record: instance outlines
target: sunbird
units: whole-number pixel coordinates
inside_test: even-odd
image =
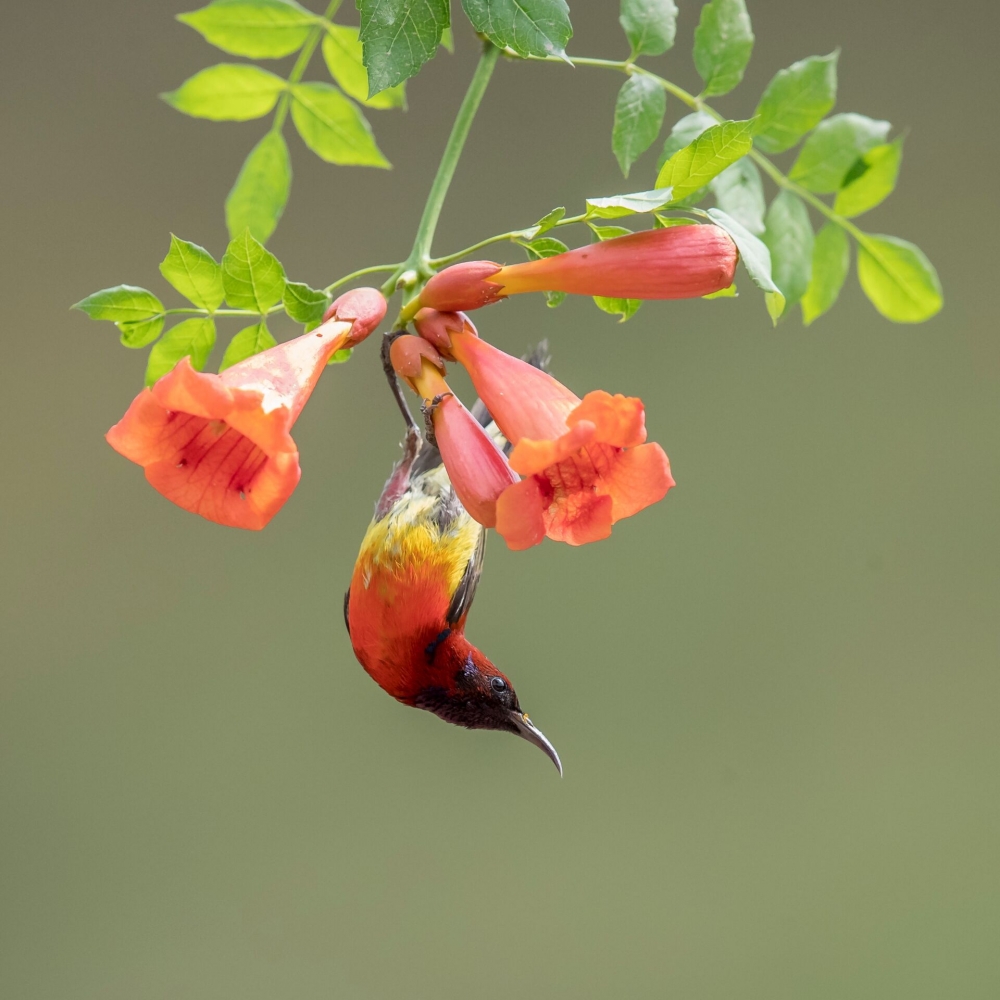
[[[470,728],[512,732],[543,750],[562,775],[561,759],[552,744],[521,709],[511,681],[465,636],[465,626],[483,568],[486,530],[466,512],[456,495],[434,441],[430,420],[426,438],[421,434],[403,398],[387,355],[393,334],[387,334],[383,349],[383,363],[397,402],[408,425],[402,455],[386,483],[362,543],[344,603],[345,620],[355,654],[367,673],[388,693],[406,705],[428,710],[447,722]],[[484,426],[491,422],[485,408],[478,404],[474,411]]]

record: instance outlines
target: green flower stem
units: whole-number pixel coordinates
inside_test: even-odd
[[[389,272],[396,272],[403,266],[398,263],[397,264],[377,265],[366,267],[353,272],[338,279],[329,285],[325,287],[324,291],[330,293],[341,286],[361,277],[371,274]]]
[[[524,228],[490,237],[461,250],[443,257],[433,259],[429,261],[430,266],[436,270],[447,266],[458,261],[487,246],[506,241],[517,242],[527,239],[525,234],[531,227]],[[564,226],[585,222],[587,218],[586,214],[561,219],[551,227],[553,229]]]
[[[411,251],[401,268],[402,272],[414,270],[418,281],[426,281],[432,274],[429,255],[435,231],[448,190],[473,121],[496,64],[500,50],[489,42],[485,42],[481,57],[457,115],[426,201]]]
[[[832,222],[846,231],[860,244],[867,245],[868,241],[866,234],[845,217],[838,213],[814,194],[792,180],[775,166],[768,158],[756,149],[752,149],[749,155],[778,186],[796,194]],[[628,61],[617,61],[594,58],[573,58],[573,64],[609,69],[629,75],[641,75],[654,81],[666,91],[694,110],[705,112],[720,122],[726,119],[699,97],[692,94],[670,81]],[[531,60],[565,64],[564,60],[555,56],[528,56]]]
[[[271,307],[263,314],[254,310],[230,308],[220,308],[213,312],[203,308],[194,307],[166,308],[161,315],[165,316],[176,315],[225,316],[259,317],[263,315],[271,315],[284,310],[283,305],[279,304]]]
[[[320,22],[312,29],[303,46],[287,80],[288,86],[281,96],[276,110],[270,132],[280,132],[287,117],[291,99],[291,87],[300,82],[311,59],[325,32],[325,22],[332,18],[341,4],[342,0],[331,0]]]

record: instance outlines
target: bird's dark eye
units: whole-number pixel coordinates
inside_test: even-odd
[[[498,692],[502,692],[506,690],[507,686],[504,680],[500,677],[494,676],[491,680],[491,685],[494,691]]]

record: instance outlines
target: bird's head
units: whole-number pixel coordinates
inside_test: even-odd
[[[491,729],[512,732],[541,749],[550,758],[562,776],[562,765],[558,754],[550,742],[521,709],[516,692],[507,677],[458,630],[444,633],[428,646],[427,655],[433,670],[434,681],[419,692],[413,702],[415,706],[432,712],[447,722],[471,729]]]

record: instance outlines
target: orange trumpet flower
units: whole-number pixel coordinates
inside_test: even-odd
[[[497,518],[496,507],[498,497],[518,480],[504,455],[477,420],[450,389],[443,376],[444,364],[438,352],[428,341],[412,336],[400,336],[392,344],[390,355],[394,369],[421,396],[433,427],[435,442],[456,495],[472,518],[485,527],[495,527]]]
[[[714,225],[687,225],[639,232],[528,262],[505,266],[489,261],[473,261],[452,265],[431,278],[419,296],[420,305],[447,312],[478,308],[515,293],[550,291],[595,296],[651,300],[701,297],[731,286],[739,253],[733,241],[725,231]]]
[[[416,326],[441,343],[446,353],[465,366],[479,395],[504,435],[514,444],[509,466],[525,478],[505,489],[496,502],[496,527],[511,549],[525,549],[547,537],[577,545],[608,537],[614,523],[662,499],[674,484],[666,454],[658,444],[647,443],[642,400],[597,390],[581,399],[547,373],[480,340],[470,320],[459,314],[441,317],[424,311],[417,315]]]
[[[152,486],[176,505],[223,525],[255,530],[263,528],[291,495],[300,477],[299,455],[290,431],[332,354],[360,342],[377,326],[385,312],[385,301],[379,294],[381,312],[369,289],[358,289],[341,296],[329,310],[333,317],[316,330],[235,364],[220,375],[195,371],[187,356],[157,382],[137,396],[122,419],[110,429],[105,438],[120,454],[142,466]]]

